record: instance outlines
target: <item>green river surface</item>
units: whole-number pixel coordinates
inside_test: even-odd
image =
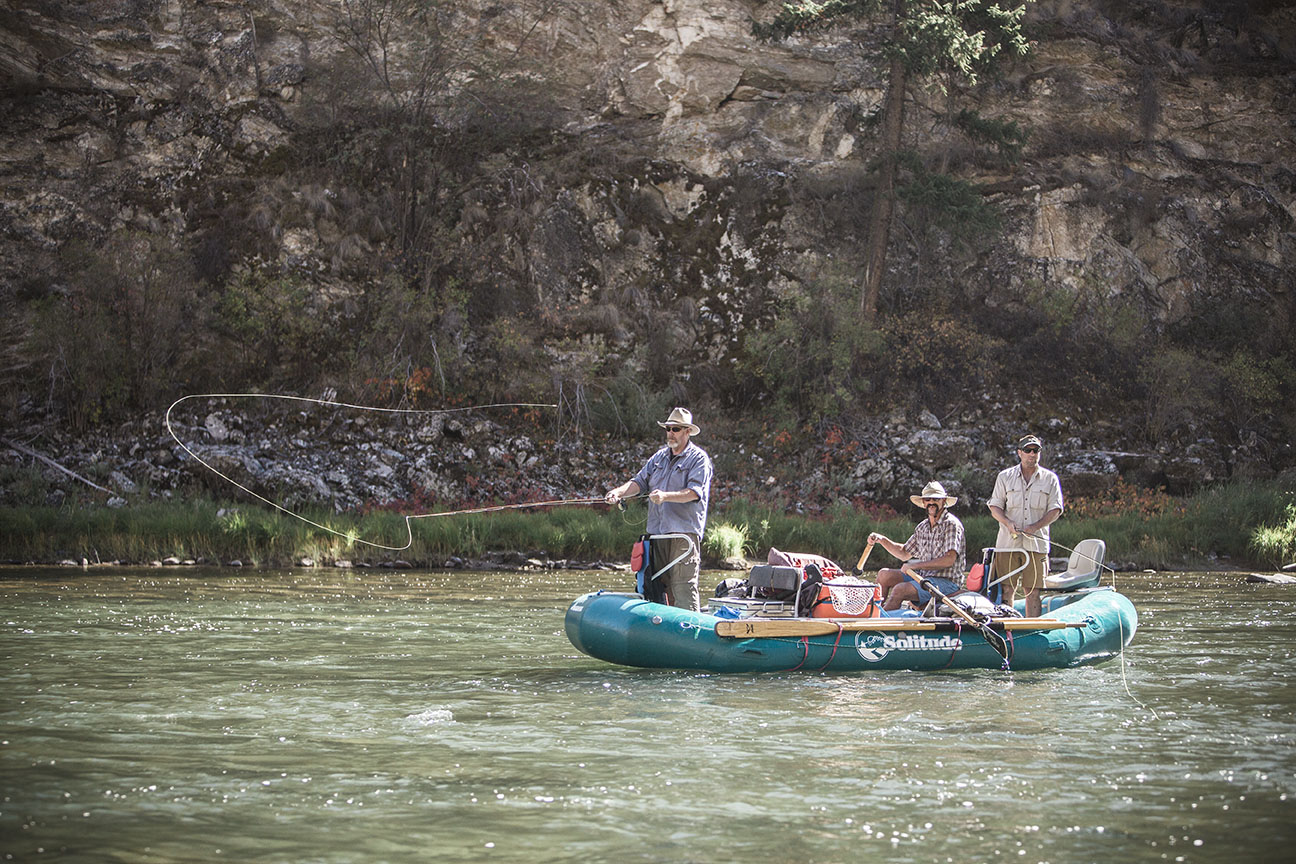
[[[375,570],[25,569],[0,570],[0,793],[0,858],[21,861],[192,862],[652,861],[893,862],[1261,862],[1294,860],[1296,839],[1296,587],[1247,584],[1239,573],[1122,574],[1116,581],[1140,610],[1140,629],[1123,657],[1095,667],[1019,673],[999,672],[723,675],[622,669],[577,653],[563,634],[563,613],[574,596],[601,587],[626,590],[627,572],[466,573]]]

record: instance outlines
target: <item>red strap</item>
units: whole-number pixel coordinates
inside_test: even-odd
[[[823,671],[829,666],[835,657],[844,629],[841,623],[837,623],[837,632],[835,640],[832,647],[832,651],[827,661],[820,667],[818,671]]]
[[[783,671],[797,671],[803,666],[808,658],[808,636],[803,636],[799,638],[799,640],[803,648],[803,656],[800,662],[795,666]]]

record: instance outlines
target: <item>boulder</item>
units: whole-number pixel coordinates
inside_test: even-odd
[[[229,438],[229,429],[223,420],[217,414],[213,413],[207,416],[204,422],[204,426],[211,441],[218,444],[226,442]]]
[[[896,454],[933,480],[940,471],[966,465],[971,462],[975,447],[972,438],[962,431],[931,429],[923,429],[912,434]]]
[[[1296,576],[1285,574],[1276,573],[1272,574],[1256,573],[1251,573],[1246,576],[1244,581],[1251,583],[1284,584],[1296,584]]]
[[[1072,461],[1055,469],[1062,480],[1064,491],[1067,496],[1084,497],[1093,497],[1102,495],[1112,488],[1121,475],[1119,470],[1110,455],[1101,451],[1091,451],[1077,455]]]
[[[1227,472],[1218,456],[1204,453],[1201,448],[1189,448],[1197,451],[1193,454],[1166,457],[1164,464],[1165,485],[1167,492],[1173,495],[1188,494],[1216,480],[1227,478]]]

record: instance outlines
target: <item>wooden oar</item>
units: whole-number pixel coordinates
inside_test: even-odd
[[[999,626],[1005,630],[1046,630],[1072,628],[1081,629],[1088,626],[1088,622],[1084,621],[1074,622],[1066,622],[1055,619],[1039,618],[1022,618],[991,619],[991,626]]]
[[[839,630],[847,632],[878,631],[904,632],[909,631],[932,631],[953,626],[956,622],[953,618],[931,619],[898,618],[837,619],[749,618],[736,620],[721,620],[716,623],[715,631],[718,636],[729,638],[755,638],[811,636],[836,634]],[[992,619],[991,625],[1007,630],[1045,630],[1086,627],[1085,622],[1066,622],[1055,619],[1037,618]]]
[[[954,604],[926,578],[920,578],[921,586],[937,597],[963,620],[980,631],[987,643],[1003,658],[1006,670],[1009,660],[1009,646],[1003,636],[994,632],[990,627],[976,619],[969,613],[961,607]]]
[[[853,576],[858,576],[862,574],[866,562],[874,546],[874,542],[871,538],[867,543],[853,571]]]
[[[938,625],[933,621],[919,621],[915,619],[854,619],[835,622],[830,619],[804,619],[750,618],[746,619],[717,621],[715,629],[718,636],[738,638],[760,638],[764,637],[826,635],[844,631],[875,631],[936,630]]]

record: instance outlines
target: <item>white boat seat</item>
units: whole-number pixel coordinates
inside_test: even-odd
[[[1099,583],[1105,556],[1105,542],[1100,539],[1093,538],[1080,541],[1070,555],[1067,568],[1063,573],[1049,574],[1044,581],[1044,588],[1052,590],[1075,590],[1081,588],[1096,587]]]

